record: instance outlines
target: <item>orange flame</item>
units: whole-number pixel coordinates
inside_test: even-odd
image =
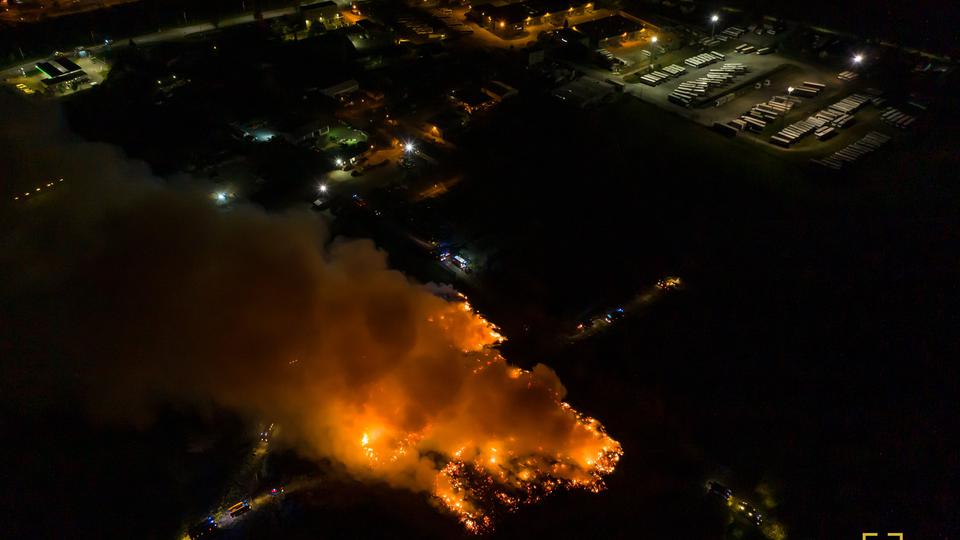
[[[448,333],[457,329],[458,345],[471,367],[461,385],[466,398],[448,418],[436,418],[413,429],[404,428],[396,412],[404,410],[404,402],[385,380],[373,390],[374,396],[357,409],[341,411],[352,427],[352,448],[357,458],[345,459],[346,463],[364,467],[372,474],[395,475],[421,474],[424,466],[432,477],[432,495],[443,507],[454,514],[468,531],[478,533],[492,530],[496,516],[535,502],[556,490],[577,488],[597,492],[604,488],[603,478],[613,472],[622,454],[620,445],[606,434],[598,421],[580,413],[562,400],[563,389],[548,367],[540,366],[531,371],[508,365],[504,358],[491,347],[504,340],[493,325],[474,312],[465,300],[459,303],[446,304],[441,311],[429,319]],[[535,403],[536,413],[546,415],[514,424],[500,425],[495,422],[478,426],[489,416],[483,408],[500,405],[481,402],[489,397],[484,389],[520,396]],[[510,411],[503,414],[525,415],[524,411]],[[468,314],[468,324],[464,325],[463,314]],[[525,429],[529,432],[510,432],[514,429]]]

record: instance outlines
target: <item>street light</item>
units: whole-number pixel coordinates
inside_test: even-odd
[[[319,192],[325,194],[328,190],[328,186],[325,184],[320,184],[319,187]]]
[[[788,107],[783,113],[780,117],[779,128],[783,130],[783,127],[786,123],[786,118],[788,113],[790,109]],[[795,88],[789,85],[787,89],[788,96],[792,96],[792,94]]]
[[[863,56],[860,54],[856,54],[853,58],[854,65],[855,64],[860,64],[863,60]]]
[[[655,56],[655,51],[654,47],[658,40],[658,36],[652,36],[650,39],[650,60],[651,66]]]
[[[344,163],[343,159],[339,157],[338,156],[335,160],[336,165],[339,167],[343,167]]]
[[[411,142],[406,142],[404,145],[404,150],[406,153],[410,153],[414,152],[415,148],[413,143]]]
[[[718,14],[713,14],[710,19],[712,24],[711,38],[713,38],[714,37],[716,24],[718,22],[719,18]]]

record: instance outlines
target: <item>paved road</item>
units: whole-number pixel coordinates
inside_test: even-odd
[[[61,8],[43,7],[30,7],[16,6],[0,11],[0,21],[13,22],[34,22],[40,19],[74,14],[134,2],[139,0],[67,0],[61,2]],[[0,2],[0,5],[8,4],[11,2]]]
[[[249,13],[223,19],[216,26],[211,23],[202,23],[183,26],[121,40],[111,45],[100,43],[86,48],[94,55],[99,54],[108,47],[119,48],[125,47],[131,39],[135,44],[147,44],[184,39],[190,36],[218,29],[252,23],[255,19],[252,13]],[[5,78],[17,75],[20,69],[32,69],[37,62],[47,59],[46,57],[32,59],[10,67],[0,73],[0,77]],[[294,14],[295,8],[282,8],[263,12],[263,20]]]

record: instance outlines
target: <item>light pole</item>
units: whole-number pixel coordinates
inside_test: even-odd
[[[861,64],[863,60],[863,56],[861,54],[857,54],[853,56],[852,61],[855,68],[861,65]]]
[[[782,129],[786,122],[786,117],[788,113],[792,108],[792,101],[791,103],[781,117],[780,128]],[[792,92],[796,89],[789,85],[787,89],[788,96],[792,96]]]
[[[711,21],[711,25],[712,29],[711,32],[711,39],[714,37],[716,24],[718,22],[719,18],[718,14],[713,14],[710,19]]]
[[[652,36],[650,39],[650,62],[651,68],[655,57],[655,46],[658,40],[658,36]]]

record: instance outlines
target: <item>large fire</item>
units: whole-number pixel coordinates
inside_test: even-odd
[[[72,171],[68,183],[1,216],[5,226],[0,228],[0,306],[15,310],[4,313],[4,351],[14,367],[3,374],[4,387],[38,401],[37,409],[76,398],[96,420],[148,425],[166,404],[228,409],[256,422],[265,420],[283,426],[280,439],[306,456],[337,461],[356,477],[433,494],[438,504],[456,514],[468,530],[482,532],[500,515],[563,488],[600,490],[621,456],[620,447],[599,424],[564,403],[565,390],[553,370],[540,364],[527,371],[508,365],[494,346],[504,338],[453,290],[418,284],[389,266],[386,254],[370,240],[331,237],[329,226],[311,212],[268,213],[235,200],[228,208],[212,203],[206,191],[172,189],[110,147],[83,143],[60,131],[64,122],[48,112],[11,106],[4,109],[6,121],[0,128],[0,153],[26,166],[6,171],[10,185],[34,190],[38,178],[59,178],[64,170]]]
[[[383,385],[377,395],[383,400],[365,402],[361,412],[349,421],[355,436],[353,449],[362,465],[374,473],[407,468],[412,472],[425,463],[432,474],[432,494],[442,506],[456,515],[468,531],[478,533],[492,530],[496,514],[514,511],[522,505],[534,503],[557,489],[580,488],[599,493],[604,487],[604,477],[614,470],[622,454],[620,444],[607,435],[599,422],[578,412],[562,400],[563,391],[550,371],[543,367],[530,371],[511,366],[491,347],[504,340],[493,325],[474,312],[465,298],[449,304],[445,311],[431,318],[431,322],[447,329],[447,325],[460,327],[462,352],[470,370],[463,387],[493,389],[540,403],[533,409],[542,413],[544,402],[549,402],[551,410],[546,418],[528,418],[516,424],[471,425],[464,420],[483,418],[482,408],[489,406],[481,400],[468,400],[452,416],[437,418],[416,430],[406,430],[397,426],[393,415],[404,406],[387,397],[393,394]],[[471,324],[463,328],[464,314]],[[526,412],[518,410],[514,413],[521,418]],[[512,428],[534,430],[521,433]],[[545,438],[537,430],[547,430]]]
[[[470,532],[488,531],[498,516],[561,489],[600,490],[621,456],[621,447],[593,420],[564,403],[565,389],[552,369],[539,364],[528,370],[509,365],[495,347],[504,337],[450,288],[418,284],[388,266],[386,254],[371,241],[327,238],[325,226],[309,213],[268,214],[239,204],[227,211],[210,203],[207,194],[163,189],[154,183],[114,178],[78,177],[84,191],[61,190],[27,213],[0,260],[16,279],[0,283],[0,293],[19,299],[4,305],[27,305],[39,298],[36,316],[14,319],[30,328],[8,333],[38,340],[20,349],[57,351],[57,368],[69,374],[70,394],[82,394],[89,412],[103,420],[149,423],[158,405],[170,402],[217,406],[283,426],[282,439],[306,456],[338,461],[356,477],[432,494],[439,506],[453,512]],[[55,228],[57,242],[46,242]]]

